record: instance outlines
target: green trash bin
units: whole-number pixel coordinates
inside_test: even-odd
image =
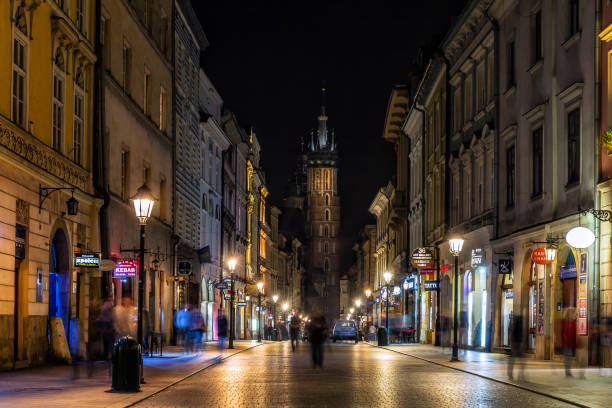
[[[112,356],[112,390],[117,391],[128,391],[135,392],[140,391],[142,355],[141,354],[141,347],[135,339],[129,336],[125,336],[118,339],[114,346]]]
[[[380,327],[377,332],[377,345],[380,346],[387,346],[388,344],[388,337],[386,328],[382,327]]]

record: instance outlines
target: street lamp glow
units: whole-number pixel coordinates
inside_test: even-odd
[[[246,295],[245,298],[246,301],[250,301],[250,295]]]
[[[407,290],[408,288],[408,281],[406,280],[404,280],[402,286],[404,290]]]
[[[232,272],[234,271],[237,263],[237,260],[234,258],[230,258],[227,262],[229,270]]]
[[[383,277],[385,281],[387,284],[391,281],[392,275],[389,271],[385,271],[387,272],[384,272]]]
[[[459,256],[462,250],[463,245],[464,243],[464,239],[460,237],[455,237],[450,239],[449,240],[449,247],[450,253],[454,256]]]
[[[151,214],[155,200],[154,195],[153,197],[151,190],[144,183],[137,191],[135,195],[131,199],[133,202],[135,212],[137,217],[142,225],[146,224]]]
[[[582,249],[586,248],[593,244],[595,240],[595,236],[593,232],[589,229],[584,227],[575,227],[570,230],[566,235],[566,240],[569,245],[575,248]]]
[[[352,314],[354,313],[354,308],[350,308],[349,310],[351,315]]]
[[[361,304],[361,300],[357,299],[355,302],[356,307],[357,307],[359,308]]]
[[[372,292],[370,289],[366,289],[365,291],[365,295],[368,299],[371,296]]]
[[[283,303],[282,305],[282,309],[283,311],[287,311],[288,309],[288,305],[287,303]]]
[[[547,261],[553,262],[555,260],[556,254],[556,249],[554,248],[547,248],[546,251],[546,257]]]
[[[264,284],[264,283],[260,281],[260,283],[259,281],[256,285],[260,293],[261,292],[262,292]]]
[[[279,296],[277,295],[273,295],[272,300],[273,298],[273,300],[275,304],[278,300]]]

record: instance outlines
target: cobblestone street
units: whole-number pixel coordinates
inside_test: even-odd
[[[225,406],[244,407],[248,406],[333,407],[415,406],[428,407],[552,407],[570,406],[559,401],[511,386],[439,366],[410,357],[362,344],[338,344],[326,346],[324,369],[312,369],[308,344],[300,344],[296,353],[292,353],[289,342],[268,344],[243,352],[184,381],[140,403],[137,407],[216,407]]]

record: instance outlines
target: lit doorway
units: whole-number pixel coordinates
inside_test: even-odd
[[[70,265],[67,239],[63,230],[58,229],[55,233],[52,241],[50,255],[49,295],[49,301],[48,308],[49,318],[54,317],[60,317],[62,321],[67,340],[68,339],[69,325],[69,307],[70,285]]]

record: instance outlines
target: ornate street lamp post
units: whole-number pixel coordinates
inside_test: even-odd
[[[237,262],[236,258],[230,258],[227,263],[228,263],[228,268],[230,271],[230,281],[231,279],[230,288],[230,295],[231,293],[230,302],[230,326],[229,341],[228,348],[232,349],[234,348],[233,344],[235,335],[235,321],[234,298],[234,273]]]
[[[139,345],[143,346],[143,317],[144,295],[144,284],[146,280],[144,265],[145,226],[151,215],[155,200],[149,188],[144,183],[137,191],[135,195],[131,199],[133,202],[135,212],[140,224],[140,237],[139,260],[138,295],[138,313],[137,340]]]
[[[390,301],[389,284],[391,280],[392,276],[392,274],[388,271],[386,271],[383,275],[386,284],[385,288],[386,294],[386,320],[385,327],[388,333],[389,329],[389,299]]]
[[[278,332],[278,329],[277,322],[280,323],[278,320],[276,309],[276,304],[279,298],[279,296],[277,295],[273,295],[272,297],[274,304],[273,312],[274,318],[273,320],[275,328],[277,331]],[[277,341],[278,339],[278,334],[277,335]]]
[[[365,292],[366,299],[368,299],[367,302],[366,307],[367,321],[368,331],[371,322],[370,321],[370,312],[369,307],[370,297],[372,293],[373,292],[369,289],[366,289]]]
[[[262,343],[261,326],[261,296],[263,289],[264,283],[260,280],[256,285],[258,289],[258,342]]]
[[[458,258],[461,253],[464,241],[461,237],[458,237],[449,239],[449,249],[454,258],[454,312],[453,335],[452,357],[450,361],[459,361],[458,356],[458,310],[459,306],[458,298],[459,294],[458,287],[459,286],[458,279]]]

